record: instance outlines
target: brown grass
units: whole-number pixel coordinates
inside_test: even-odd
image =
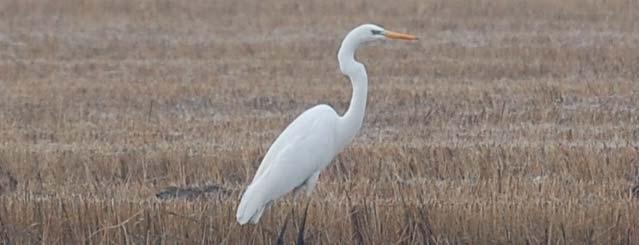
[[[639,203],[630,190],[639,179],[639,23],[639,4],[633,1],[573,0],[561,1],[539,0],[341,1],[335,0],[297,3],[291,0],[262,1],[72,0],[1,0],[0,11],[0,168],[14,175],[19,184],[14,192],[0,196],[0,238],[6,243],[273,243],[287,214],[295,209],[289,228],[298,227],[304,201],[289,196],[269,209],[258,226],[239,226],[235,221],[235,206],[269,145],[293,117],[317,103],[329,103],[344,112],[350,95],[350,85],[337,70],[336,50],[344,33],[360,23],[375,22],[398,31],[407,31],[422,37],[418,43],[388,43],[362,49],[359,56],[369,69],[370,87],[368,111],[362,132],[322,175],[310,204],[306,238],[311,243],[559,243],[636,244],[639,239]],[[193,200],[160,201],[154,195],[168,186],[201,186],[217,184],[230,192]],[[284,239],[294,241],[296,235],[291,228]]]

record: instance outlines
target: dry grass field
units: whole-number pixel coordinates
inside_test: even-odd
[[[318,103],[332,104],[340,114],[348,107],[351,85],[339,72],[335,53],[346,31],[362,23],[372,22],[422,38],[417,42],[389,42],[360,49],[359,57],[369,70],[369,102],[362,132],[322,175],[310,203],[305,239],[312,244],[361,243],[526,244],[639,244],[639,200],[630,190],[639,180],[639,2],[623,0],[505,0],[313,1],[275,0],[269,1],[77,0],[0,0],[0,173],[7,173],[15,179],[0,178],[0,239],[3,243],[82,244],[202,244],[273,243],[287,215],[293,213],[285,239],[292,244],[306,199],[289,195],[266,212],[259,225],[238,226],[234,214],[241,195],[271,142],[296,115]],[[168,187],[194,187],[208,185],[219,187],[204,196],[163,200],[155,195]]]

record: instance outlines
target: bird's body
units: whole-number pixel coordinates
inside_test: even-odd
[[[354,59],[355,51],[363,43],[377,39],[390,38],[414,40],[413,36],[386,31],[377,26],[368,24],[356,28],[347,35],[342,43],[338,55],[340,70],[350,78],[353,86],[353,94],[349,108],[343,116],[339,116],[334,109],[327,105],[318,105],[304,112],[291,123],[273,143],[266,154],[251,183],[243,195],[237,211],[237,220],[241,225],[248,222],[257,223],[266,207],[274,200],[299,187],[303,187],[309,196],[317,182],[320,172],[327,167],[337,154],[343,150],[353,139],[362,125],[366,103],[367,86],[368,82],[365,67]]]
[[[335,127],[338,117],[337,113],[330,107],[326,105],[318,105],[304,112],[289,125],[270,147],[255,175],[252,182],[243,196],[242,201],[238,209],[238,222],[245,223],[250,219],[253,223],[257,222],[266,205],[271,201],[298,187],[304,185],[306,192],[310,194],[319,176],[320,171],[327,166],[338,151],[334,143]],[[244,211],[247,215],[240,215],[240,211]]]

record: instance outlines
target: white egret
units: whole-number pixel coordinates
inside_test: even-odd
[[[309,197],[317,182],[321,171],[327,167],[337,154],[350,144],[362,125],[366,106],[368,81],[365,66],[355,59],[355,52],[361,45],[371,41],[386,39],[417,40],[416,36],[389,31],[372,24],[364,24],[350,31],[344,39],[338,52],[338,59],[341,72],[350,78],[353,90],[350,106],[343,116],[339,116],[334,109],[327,105],[318,105],[304,112],[291,123],[272,144],[262,161],[251,183],[247,188],[243,195],[237,210],[236,218],[241,225],[248,222],[257,223],[266,208],[271,202],[285,194],[299,187],[303,187]]]

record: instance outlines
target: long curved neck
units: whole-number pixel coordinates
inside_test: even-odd
[[[349,107],[343,116],[340,118],[337,130],[338,140],[338,145],[340,151],[351,142],[361,127],[364,118],[367,96],[367,91],[368,81],[365,66],[355,60],[355,51],[360,44],[349,35],[346,36],[338,52],[338,59],[341,71],[348,76],[352,83],[353,91]]]

